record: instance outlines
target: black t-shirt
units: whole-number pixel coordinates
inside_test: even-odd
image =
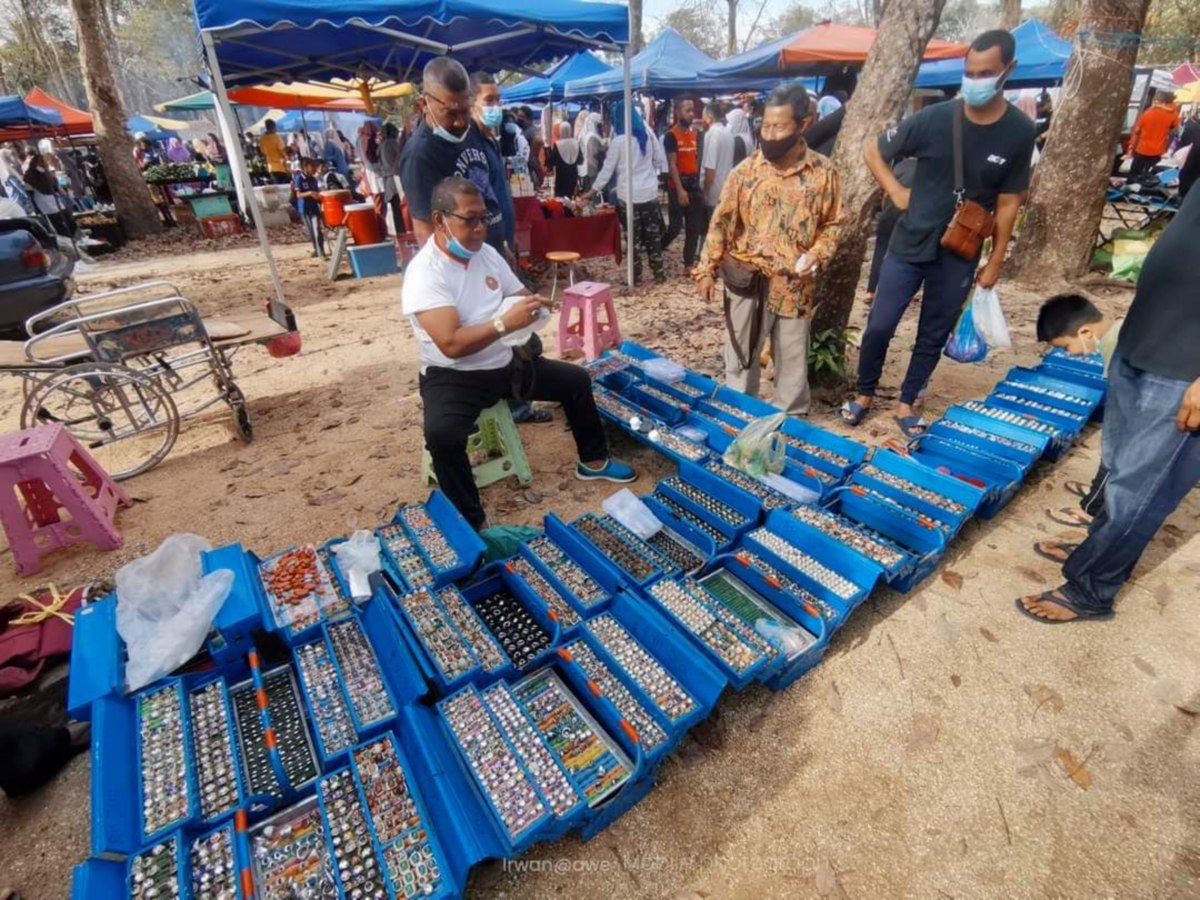
[[[423,121],[402,149],[399,172],[411,217],[428,221],[432,219],[431,201],[433,188],[442,179],[453,176],[464,177],[477,186],[483,194],[487,210],[488,244],[503,245],[504,228],[500,202],[492,185],[490,162],[492,157],[487,151],[486,139],[473,122],[461,143],[448,141],[435,134]]]
[[[954,110],[957,100],[926,108],[883,133],[879,138],[879,148],[884,160],[890,163],[897,157],[912,156],[918,160],[909,207],[897,222],[889,248],[890,253],[907,262],[927,262],[937,258],[941,236],[953,216],[955,207],[953,138]],[[997,194],[1024,192],[1029,186],[1035,131],[1033,121],[1009,104],[1000,120],[987,126],[971,123],[964,114],[962,148],[966,197],[994,211]]]
[[[1200,283],[1197,279],[1194,258],[1196,249],[1200,244],[1200,189],[1190,191],[1173,219],[1154,244],[1144,261],[1135,296],[1121,329],[1116,355],[1123,357],[1134,367],[1163,377],[1191,382],[1200,377]]]
[[[837,110],[813,123],[803,134],[805,141],[812,150],[824,156],[830,156],[844,120],[846,107],[843,103]]]

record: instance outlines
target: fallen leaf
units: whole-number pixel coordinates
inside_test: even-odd
[[[956,674],[952,674],[950,677],[951,683],[957,688],[961,686],[962,680],[960,676]]]
[[[842,699],[836,683],[832,680],[827,683],[825,695],[827,704],[832,711],[836,713],[840,713],[842,709]]]
[[[359,473],[343,484],[346,487],[350,487],[356,484],[363,478],[363,474]]]
[[[1133,660],[1135,667],[1149,676],[1153,677],[1157,675],[1155,668],[1146,660],[1139,656],[1135,656]]]
[[[820,896],[829,896],[839,891],[839,886],[836,873],[831,862],[826,857],[821,857],[818,861],[815,874],[816,887]]]
[[[1089,789],[1093,782],[1091,774],[1083,762],[1068,750],[1057,746],[1054,751],[1054,757],[1061,762],[1066,773],[1078,786],[1085,790]]]
[[[1045,685],[1025,685],[1024,689],[1026,693],[1035,704],[1034,716],[1044,708],[1051,712],[1061,712],[1064,705],[1061,696],[1053,689]]]
[[[962,575],[952,570],[946,570],[941,573],[941,580],[955,590],[961,590],[963,583],[963,579]]]
[[[1184,537],[1184,532],[1179,527],[1172,524],[1164,524],[1161,529],[1164,532],[1175,537]]]
[[[979,631],[982,637],[989,642],[994,643],[998,643],[999,639],[988,629],[980,626]]]
[[[1043,585],[1047,583],[1046,577],[1036,570],[1028,567],[1018,566],[1014,570],[1036,584]]]
[[[316,506],[320,506],[335,502],[344,498],[346,494],[336,489],[331,489],[307,499],[308,505]]]

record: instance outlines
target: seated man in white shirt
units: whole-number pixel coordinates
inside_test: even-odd
[[[609,458],[604,431],[594,403],[589,374],[579,366],[539,357],[526,362],[500,339],[534,323],[551,302],[528,291],[499,253],[487,244],[487,211],[482,192],[472,181],[452,176],[437,183],[431,198],[433,234],[405,270],[402,292],[402,312],[409,317],[419,342],[420,390],[424,406],[424,435],[440,488],[476,530],[486,528],[486,519],[465,447],[481,412],[501,400],[516,397],[561,403],[576,441],[580,462],[575,470],[577,479],[629,483],[637,478],[633,468]],[[504,299],[515,295],[524,298],[500,315]]]

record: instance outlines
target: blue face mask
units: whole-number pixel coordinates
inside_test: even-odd
[[[436,125],[432,131],[435,135],[450,143],[459,144],[466,138],[469,128],[465,130],[461,135],[455,135],[440,125]]]
[[[447,234],[447,251],[453,256],[463,262],[468,262],[479,252],[476,250],[472,250],[466,247],[451,235]]]
[[[503,109],[498,106],[488,106],[483,108],[482,115],[482,122],[490,129],[495,130],[500,126],[503,120]]]
[[[995,97],[999,89],[1000,76],[973,78],[963,75],[960,92],[965,103],[970,106],[977,107],[985,105]]]

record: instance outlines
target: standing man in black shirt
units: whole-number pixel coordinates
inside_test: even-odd
[[[663,237],[662,246],[664,251],[682,230],[684,234],[683,260],[685,269],[690,271],[695,264],[700,243],[704,235],[707,216],[701,179],[702,144],[700,135],[694,127],[694,101],[690,99],[675,100],[675,123],[666,133],[662,144],[668,161],[669,222],[667,230]]]
[[[973,41],[966,59],[960,99],[927,107],[868,143],[865,154],[866,164],[895,207],[903,212],[894,229],[860,349],[857,396],[842,407],[841,414],[846,423],[857,426],[872,405],[888,348],[904,310],[923,285],[923,297],[917,336],[894,419],[907,437],[922,435],[927,425],[912,409],[927,383],[974,282],[988,289],[996,284],[1023,197],[1029,185],[1034,136],[1034,122],[1006,101],[1001,88],[1015,65],[1015,43],[1010,33],[998,30],[983,33]],[[979,258],[966,259],[941,246],[941,240],[956,211],[954,131],[960,117],[961,127],[964,196],[994,213],[993,247],[987,264],[976,274]],[[918,160],[911,189],[903,186],[891,169],[892,160],[909,156]]]
[[[1102,438],[1102,460],[1109,470],[1103,509],[1090,524],[1088,538],[1080,544],[1043,542],[1039,548],[1069,554],[1062,568],[1066,581],[1059,589],[1017,599],[1018,609],[1036,620],[1051,623],[1112,617],[1114,598],[1132,573],[1146,546],[1179,503],[1200,481],[1200,293],[1195,282],[1194,253],[1200,242],[1200,192],[1192,192],[1148,254],[1110,366]]]

